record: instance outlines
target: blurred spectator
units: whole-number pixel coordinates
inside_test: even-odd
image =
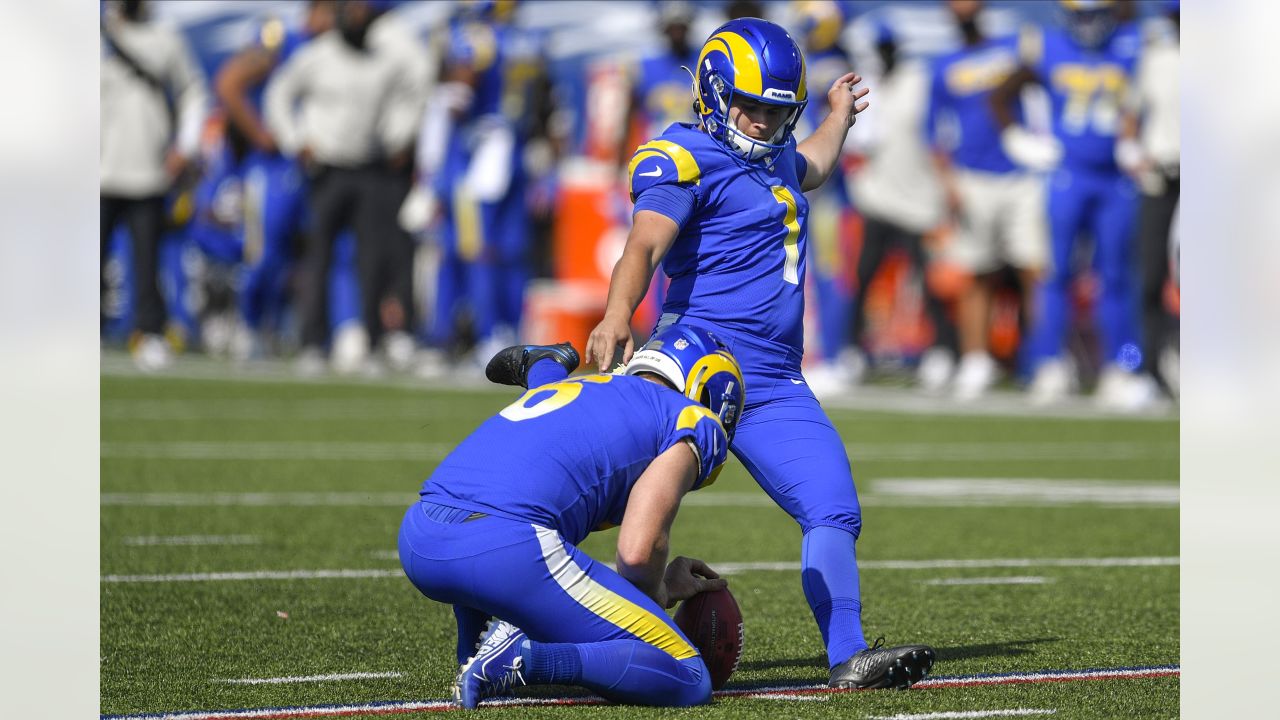
[[[757,0],[731,0],[724,5],[724,9],[726,20],[732,20],[747,17],[765,18],[765,8],[763,3]]]
[[[1134,372],[1141,363],[1132,279],[1134,269],[1131,251],[1136,193],[1133,183],[1116,165],[1115,154],[1122,96],[1138,57],[1138,39],[1132,26],[1118,26],[1112,2],[1062,2],[1063,27],[1028,28],[1019,39],[1020,66],[991,95],[992,106],[1002,131],[1002,145],[1013,161],[1042,169],[1052,169],[1048,194],[1048,215],[1052,253],[1050,267],[1040,290],[1037,322],[1026,347],[1034,374],[1030,388],[1032,403],[1053,403],[1067,394],[1074,383],[1073,372],[1064,353],[1064,338],[1068,325],[1077,238],[1086,231],[1094,237],[1094,265],[1101,279],[1101,296],[1096,300],[1100,331],[1102,371],[1094,399],[1105,408],[1126,409],[1142,404],[1145,391]],[[1018,94],[1028,83],[1039,83],[1049,92],[1054,138],[1035,136],[1016,120],[1015,107]]]
[[[414,39],[383,23],[379,13],[385,3],[350,0],[338,3],[336,30],[321,35],[296,52],[273,76],[266,90],[266,119],[282,152],[301,161],[310,177],[309,195],[312,224],[307,243],[301,301],[303,349],[297,365],[300,373],[313,374],[323,371],[328,309],[327,282],[335,237],[346,225],[354,226],[363,323],[368,347],[381,348],[384,331],[404,332],[411,322],[412,302],[411,268],[412,242],[396,223],[396,213],[407,192],[412,148],[426,91],[426,59],[413,53]],[[336,367],[341,371],[353,370],[360,353]],[[371,360],[366,369],[376,371],[380,366]]]
[[[633,79],[627,127],[639,122],[639,136],[644,138],[657,137],[672,123],[693,121],[691,85],[692,79],[690,72],[697,64],[697,48],[690,43],[690,27],[696,10],[691,3],[681,0],[665,0],[657,4],[659,28],[667,43],[665,48],[640,59]],[[629,158],[635,147],[624,147],[619,153],[620,158]],[[629,132],[625,139],[629,142],[631,138]]]
[[[657,3],[659,28],[667,43],[665,48],[641,58],[634,73],[625,127],[630,131],[622,134],[623,144],[618,153],[623,169],[635,150],[635,137],[646,139],[657,137],[673,123],[693,121],[691,85],[692,79],[691,70],[697,66],[697,48],[691,45],[689,35],[695,12],[693,5],[682,0],[666,0]],[[644,302],[651,304],[649,312],[657,316],[664,301],[668,280],[660,267],[651,279],[651,289]]]
[[[803,372],[807,382],[818,398],[839,391],[854,382],[855,350],[849,346],[849,308],[852,295],[849,280],[853,273],[845,270],[853,262],[845,257],[852,253],[844,230],[852,209],[845,174],[837,170],[824,185],[806,194],[810,202],[809,219],[808,279],[815,299],[814,308],[818,331],[817,362]],[[848,18],[844,6],[832,0],[806,0],[795,4],[798,16],[799,38],[805,52],[807,85],[812,89],[829,87],[855,63],[841,41]],[[811,92],[797,131],[801,137],[811,134],[831,110],[829,102],[824,93]],[[841,154],[842,167],[851,158],[851,152]]]
[[[1180,175],[1179,44],[1179,0],[1169,0],[1162,5],[1172,26],[1155,26],[1144,47],[1121,130],[1121,139],[1116,148],[1116,158],[1121,167],[1137,181],[1141,190],[1138,226],[1143,332],[1142,362],[1139,369],[1170,395],[1176,394],[1176,359],[1168,363],[1171,369],[1167,374],[1160,361],[1166,357],[1176,358],[1177,320],[1168,312],[1164,292],[1170,277],[1172,229],[1179,198]]]
[[[105,264],[109,239],[118,223],[126,221],[132,240],[133,305],[135,321],[134,360],[143,371],[160,369],[171,363],[171,352],[164,338],[166,311],[158,283],[157,268],[164,217],[165,195],[196,156],[207,104],[205,81],[184,39],[177,31],[148,21],[146,5],[140,0],[106,4],[101,24],[101,149],[100,162],[101,260]]]
[[[263,118],[263,94],[269,77],[307,41],[334,28],[334,0],[310,0],[302,28],[287,28],[278,18],[264,22],[254,42],[223,64],[215,80],[215,91],[226,113],[226,172],[241,179],[241,212],[235,213],[240,235],[240,255],[244,268],[238,299],[241,323],[234,336],[231,347],[233,357],[243,360],[264,354],[264,322],[283,301],[292,239],[302,228],[306,190],[302,172],[295,161],[280,154],[278,144]],[[218,216],[220,206],[217,189],[206,211]]]
[[[853,199],[864,220],[863,242],[857,268],[856,293],[851,311],[852,340],[860,349],[854,378],[859,377],[871,358],[866,331],[865,305],[867,290],[890,249],[897,246],[907,252],[915,268],[925,302],[925,309],[935,329],[935,342],[920,360],[919,380],[926,389],[936,390],[946,381],[953,363],[955,332],[942,304],[924,280],[928,261],[921,241],[924,233],[938,226],[942,219],[942,193],[924,141],[923,126],[929,87],[928,67],[917,61],[901,62],[895,38],[882,25],[875,43],[883,71],[879,82],[874,84],[875,104],[864,122],[854,127],[855,137],[868,160],[853,179]]]
[[[439,371],[439,358],[446,350],[460,350],[459,325],[466,312],[476,344],[473,356],[480,364],[497,350],[517,341],[529,272],[529,224],[525,198],[526,180],[523,162],[526,142],[534,119],[546,120],[547,110],[532,103],[529,92],[543,72],[539,40],[513,24],[511,2],[463,3],[450,23],[438,102],[424,125],[424,141],[435,145],[422,151],[428,159],[421,170],[434,176],[431,189],[442,219],[441,252],[434,311],[428,341],[436,356],[420,368],[427,373]]]
[[[949,259],[974,275],[959,299],[958,318],[961,358],[952,389],[956,399],[969,400],[980,397],[997,379],[997,364],[987,349],[996,277],[1005,263],[1019,271],[1025,296],[1024,308],[1031,307],[1032,292],[1047,261],[1043,178],[1019,168],[1001,149],[1000,132],[989,105],[990,91],[1017,67],[1017,37],[989,38],[983,33],[982,3],[977,0],[950,0],[949,7],[963,39],[963,48],[935,59],[927,128],[934,146],[934,157],[956,232],[947,253]]]

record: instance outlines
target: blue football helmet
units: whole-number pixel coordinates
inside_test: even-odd
[[[1088,49],[1098,49],[1111,37],[1117,26],[1113,0],[1060,0],[1060,5],[1064,18],[1064,23],[1069,35],[1082,47]]]
[[[715,30],[702,46],[694,79],[695,107],[707,132],[734,154],[752,161],[763,159],[770,166],[786,146],[807,102],[805,65],[802,53],[790,35],[780,26],[759,18],[741,18],[726,23]],[[790,108],[789,115],[772,137],[765,140],[755,140],[740,132],[729,119],[729,109],[734,97],[743,96],[760,103]]]
[[[731,442],[743,407],[745,392],[741,369],[727,347],[711,332],[696,326],[677,323],[662,329],[635,353],[625,368],[624,374],[633,375],[642,372],[650,372],[662,377],[687,397],[705,406],[718,417]]]

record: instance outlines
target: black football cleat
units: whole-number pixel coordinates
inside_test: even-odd
[[[832,669],[829,684],[831,688],[854,689],[874,689],[885,688],[906,689],[926,676],[935,661],[936,652],[928,645],[908,645],[885,648],[881,637],[872,647],[862,650]]]
[[[527,373],[534,363],[543,358],[551,358],[564,367],[567,373],[572,373],[579,365],[581,359],[571,343],[565,342],[553,345],[517,345],[506,348],[495,354],[488,363],[485,370],[487,379],[493,383],[523,387],[527,388]]]

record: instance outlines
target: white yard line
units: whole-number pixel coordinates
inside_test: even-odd
[[[742,698],[770,700],[795,701],[827,701],[831,695],[823,694],[777,693],[752,693],[738,696]]]
[[[259,580],[292,580],[389,578],[404,577],[403,570],[398,569],[351,569],[317,570],[263,571],[137,575],[106,575],[101,578],[102,583],[147,583],[252,581]]]
[[[216,441],[181,441],[177,442],[102,442],[100,448],[102,458],[122,458],[200,460],[283,460],[338,461],[349,460],[368,461],[409,460],[420,461],[441,460],[453,449],[453,445],[444,443],[337,442],[247,441],[234,442]]]
[[[305,676],[295,676],[268,678],[216,679],[211,682],[238,685],[282,684],[371,679],[398,678],[404,675],[399,672],[354,672],[336,674]]]
[[[224,572],[138,575],[104,575],[100,582],[113,583],[228,582],[233,581],[395,578],[403,577],[403,570],[396,569],[344,569]],[[1039,559],[924,560],[920,561],[860,561],[860,569],[882,569],[905,570],[956,568],[1039,567],[1143,567],[1178,566],[1180,561],[1177,557],[1133,557],[1127,558]],[[712,562],[707,564],[721,574],[732,574],[749,571],[799,571],[800,562],[758,562],[754,563]]]
[[[173,492],[151,493],[103,493],[100,497],[100,504],[104,506],[155,506],[159,507],[248,506],[274,507],[279,506],[398,506],[407,508],[418,496],[414,491],[400,492],[263,492],[241,493],[191,493]]]
[[[122,544],[136,546],[195,546],[218,545],[247,545],[258,544],[262,541],[259,537],[250,535],[191,535],[187,536],[134,536],[122,538]]]
[[[1179,503],[1178,485],[1162,482],[1129,483],[1093,479],[991,478],[887,478],[870,480],[860,498],[863,505],[873,507],[1047,507],[1066,505],[1096,505],[1126,507],[1177,507]],[[175,492],[141,493],[104,493],[99,497],[102,506],[408,506],[415,497],[414,491],[400,492],[297,492],[197,493]],[[773,501],[761,491],[689,493],[681,503],[686,507],[774,507]]]
[[[1019,709],[995,710],[951,711],[917,714],[899,714],[888,716],[871,716],[871,720],[960,720],[973,718],[1016,717],[1051,715],[1056,714],[1056,709],[1040,709],[1018,708]]]
[[[453,444],[441,443],[258,441],[216,442],[212,441],[140,442],[108,441],[99,445],[102,458],[142,458],[196,460],[295,460],[328,461],[351,460],[440,460],[453,449]],[[933,462],[941,461],[1022,462],[1026,461],[1093,462],[1177,458],[1178,444],[1171,442],[1063,442],[971,442],[846,444],[846,450],[855,463],[861,461]]]
[[[1009,577],[986,577],[964,578],[938,578],[921,581],[924,585],[943,586],[990,585],[1037,585],[1051,583],[1053,579],[1040,576],[1013,576]]]
[[[954,477],[877,478],[871,482],[868,495],[881,500],[895,499],[933,504],[950,500],[965,503],[992,504],[1023,502],[1033,502],[1046,505],[1076,504],[1131,505],[1152,505],[1175,506],[1179,505],[1179,486],[1175,483],[1159,482],[1139,483],[1089,479]]]
[[[861,570],[905,570],[1061,567],[1143,567],[1176,566],[1180,564],[1180,557],[1113,557],[1109,558],[1042,558],[960,559],[917,560],[893,560],[885,561],[862,560],[857,564]],[[776,562],[741,562],[707,563],[720,574],[731,574],[749,571],[799,571],[800,562],[792,561]]]
[[[200,710],[171,712],[163,716],[169,720],[249,720],[253,718],[359,716],[402,714],[407,712],[448,710],[452,708],[451,700],[439,699],[425,701],[259,708],[231,710]],[[1106,680],[1135,678],[1178,677],[1181,671],[1176,665],[1159,667],[1046,672],[1028,674],[1012,673],[993,675],[945,676],[923,680],[914,686],[939,688],[1085,680]],[[829,688],[824,685],[793,684],[780,686],[724,689],[713,694],[719,698],[777,695],[793,696],[822,695],[849,692]],[[484,707],[584,705],[598,705],[605,701],[595,696],[537,698],[497,698],[484,701]],[[895,720],[983,717],[1017,717],[1009,713],[1034,714],[1052,714],[1056,711],[1021,708],[1013,710],[961,711],[970,713],[979,712],[983,715],[941,713],[887,716]],[[153,714],[104,715],[101,720],[153,720],[159,716]]]

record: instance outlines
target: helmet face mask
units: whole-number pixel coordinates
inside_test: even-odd
[[[803,56],[792,38],[778,25],[756,18],[742,18],[725,24],[712,33],[700,51],[694,82],[695,107],[707,132],[734,154],[749,161],[762,160],[771,165],[786,147],[808,99]],[[765,105],[781,106],[788,111],[785,119],[771,137],[764,139],[753,138],[739,130],[730,114],[730,109],[739,97]]]
[[[717,416],[730,441],[740,417],[745,396],[742,374],[737,362],[724,344],[710,332],[700,327],[678,323],[662,329],[633,355],[624,372],[630,376],[644,371],[660,376],[685,396],[706,407]]]

